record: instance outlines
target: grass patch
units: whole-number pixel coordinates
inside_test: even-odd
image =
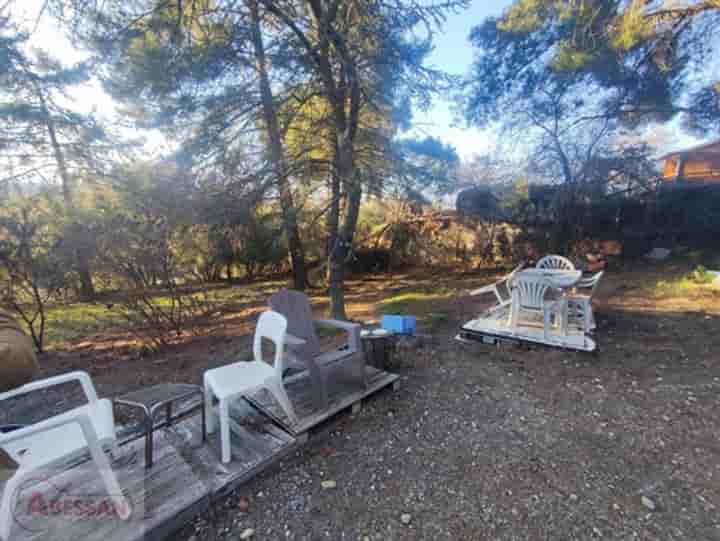
[[[45,347],[82,339],[106,331],[115,329],[122,330],[129,328],[130,324],[121,312],[120,302],[112,298],[123,293],[115,292],[105,300],[94,303],[55,304],[47,307],[47,318],[44,343]],[[285,281],[275,280],[250,284],[208,284],[203,292],[202,286],[191,296],[203,303],[207,302],[221,308],[232,306],[237,303],[252,302],[266,298],[271,294],[286,285]],[[166,309],[172,304],[169,296],[159,294],[153,297],[153,302]],[[326,330],[323,336],[333,336],[338,333],[332,330]],[[114,308],[107,308],[113,303]]]
[[[59,305],[53,306],[48,309],[45,336],[45,345],[49,346],[86,337],[114,327],[127,327],[127,320],[116,310],[108,309],[104,304],[76,303],[77,304]]]
[[[440,291],[438,292],[412,292],[404,293],[390,297],[379,302],[378,307],[379,311],[384,314],[411,315],[421,318],[426,319],[432,314],[437,315],[441,314],[437,310],[437,303],[449,299],[454,293],[450,291]]]
[[[122,313],[121,302],[108,300],[107,302],[59,304],[48,306],[46,310],[47,317],[44,344],[47,347],[81,339],[106,331],[114,329],[123,330],[129,328],[131,324]],[[248,294],[241,288],[226,287],[221,289],[210,289],[206,299],[201,291],[192,295],[197,301],[206,302],[220,306],[247,299]],[[152,298],[153,303],[167,310],[171,305],[171,300],[169,296],[157,295]],[[137,323],[142,324],[142,320]]]
[[[720,291],[720,288],[715,281],[715,276],[707,271],[703,266],[698,266],[693,271],[673,279],[659,281],[655,284],[653,293],[658,297],[679,296],[692,297]]]

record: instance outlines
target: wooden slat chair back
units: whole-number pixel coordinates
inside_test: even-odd
[[[307,296],[301,292],[284,289],[271,296],[269,302],[271,309],[285,316],[288,321],[288,336],[289,340],[286,346],[289,360],[302,363],[308,369],[314,388],[314,395],[320,407],[325,410],[329,407],[328,392],[328,376],[334,367],[335,361],[350,361],[355,359],[360,348],[360,325],[343,321],[328,319],[314,320],[311,305]],[[334,351],[323,352],[313,323],[317,323],[343,330],[347,333],[347,341],[341,348]],[[360,354],[359,361],[351,364],[357,368],[357,378],[365,384],[364,358]]]
[[[574,264],[568,259],[562,256],[553,254],[545,256],[538,261],[535,268],[545,269],[568,270],[576,270]]]
[[[306,295],[297,291],[284,289],[271,296],[269,300],[269,305],[272,310],[284,316],[287,320],[287,332],[292,335],[305,341],[302,345],[287,346],[299,359],[312,359],[318,356],[321,352],[320,342],[315,329],[311,305]]]

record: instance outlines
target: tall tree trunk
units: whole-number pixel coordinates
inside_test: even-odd
[[[345,136],[336,148],[335,167],[338,172],[338,177],[343,181],[347,194],[346,205],[342,227],[338,229],[329,259],[329,293],[331,318],[343,320],[347,319],[344,294],[345,267],[352,248],[359,212],[362,195],[362,186],[358,179],[354,178],[354,164],[353,147]]]
[[[260,90],[265,125],[270,146],[270,154],[273,167],[275,172],[282,210],[283,222],[288,242],[288,247],[292,264],[294,288],[298,290],[304,290],[307,282],[307,275],[304,250],[299,231],[296,208],[294,204],[293,197],[288,178],[282,143],[273,96],[267,70],[267,63],[261,29],[257,0],[250,0],[249,5],[251,20],[251,30]]]
[[[85,226],[77,220],[70,177],[63,152],[58,140],[53,119],[48,108],[42,90],[36,85],[35,90],[45,117],[45,123],[56,163],[61,180],[63,197],[66,210],[71,220],[71,231],[75,237],[74,242],[81,245],[74,248],[74,258],[80,284],[80,296],[81,300],[89,301],[95,299],[95,292],[92,280],[89,258],[85,249],[87,242],[87,232]]]
[[[576,206],[575,197],[576,187],[575,178],[568,158],[560,142],[559,138],[555,135],[554,142],[556,152],[562,168],[564,184],[559,194],[558,217],[556,224],[556,228],[557,232],[553,244],[553,250],[563,254],[568,254],[574,235],[574,226],[576,218]]]
[[[330,182],[330,205],[326,222],[327,234],[326,256],[328,264],[327,275],[328,283],[330,279],[330,263],[331,255],[337,241],[340,218],[340,201],[341,197],[340,190],[340,180],[337,171],[333,171]]]

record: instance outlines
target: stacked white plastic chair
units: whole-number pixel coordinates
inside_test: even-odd
[[[559,255],[546,255],[537,262],[536,267],[540,269],[561,270],[576,270],[574,264],[568,259]]]
[[[534,318],[538,316],[542,317],[543,325],[543,338],[548,341],[553,325],[553,318],[562,334],[567,334],[567,305],[565,297],[544,277],[535,275],[528,275],[521,273],[514,277],[511,283],[511,304],[508,325],[513,330],[517,330],[524,316],[528,315]],[[551,294],[555,294],[555,298],[550,298]]]

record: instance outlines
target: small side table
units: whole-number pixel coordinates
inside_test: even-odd
[[[206,442],[206,423],[204,403],[204,394],[201,386],[187,384],[160,384],[132,392],[116,398],[112,401],[117,405],[125,406],[139,410],[143,416],[143,423],[142,434],[145,438],[145,468],[151,468],[153,464],[153,434],[155,429],[171,426],[175,422],[188,416],[200,409],[202,418],[202,441]],[[182,410],[173,415],[173,403],[191,399],[195,396],[199,399],[198,403]],[[165,418],[163,422],[156,424],[156,412],[161,409],[165,411]]]
[[[387,369],[396,346],[396,337],[394,333],[385,329],[379,328],[374,329],[365,329],[361,331],[361,341],[363,352],[364,352],[367,364],[374,366],[376,368],[383,370]]]

